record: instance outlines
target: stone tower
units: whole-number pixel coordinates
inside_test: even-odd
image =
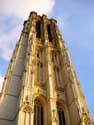
[[[35,12],[31,12],[29,18],[24,22],[24,26],[19,40],[16,46],[7,71],[4,81],[1,94],[0,101],[0,125],[90,125],[89,113],[86,105],[85,98],[81,90],[79,82],[77,78],[67,49],[58,28],[56,19],[48,19],[46,15],[40,16]]]

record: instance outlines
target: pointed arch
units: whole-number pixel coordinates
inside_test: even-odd
[[[43,113],[43,106],[40,101],[41,100],[36,99],[34,102],[34,125],[43,125],[44,114]]]
[[[43,96],[36,96],[34,99],[34,125],[46,125],[46,102]]]
[[[65,120],[65,113],[64,115],[65,108],[64,103],[61,101],[57,101],[57,111],[58,117],[59,125],[66,125]]]
[[[57,111],[58,117],[59,125],[70,125],[70,121],[69,116],[68,108],[64,100],[60,99],[59,101],[58,99],[56,105],[57,103]],[[61,120],[61,121],[60,122],[60,120]]]

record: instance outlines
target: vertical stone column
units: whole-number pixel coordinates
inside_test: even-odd
[[[55,86],[54,88],[54,82],[53,71],[52,67],[53,69],[51,59],[51,54],[49,50],[48,44],[49,40],[48,40],[47,25],[47,21],[46,16],[43,16],[44,30],[44,37],[46,49],[46,60],[48,61],[47,66],[48,70],[47,68],[48,74],[47,73],[48,79],[47,77],[48,81],[47,86],[47,91],[48,95],[47,93],[48,102],[49,106],[48,104],[49,111],[48,118],[48,124],[54,125],[58,125],[57,120],[57,112],[56,99],[54,93],[55,93],[54,90]]]
[[[23,121],[20,120],[21,114],[22,116],[25,112],[24,122],[25,121],[24,124],[25,125],[33,125],[33,102],[34,104],[33,96],[34,80],[34,73],[33,68],[32,70],[34,63],[33,65],[32,60],[33,52],[32,52],[34,48],[33,47],[35,46],[33,46],[35,39],[34,41],[35,37],[34,38],[35,32],[34,30],[35,26],[35,21],[36,13],[32,13],[32,14],[29,18],[30,24],[29,26],[30,28],[28,41],[28,45],[26,55],[25,71],[24,74],[25,74],[24,76],[25,78],[23,80],[23,88],[21,96],[21,101],[20,105],[21,107],[21,111],[20,111],[18,119],[20,119],[17,121],[19,121],[18,123],[19,125],[23,123]]]
[[[36,66],[35,61],[36,60],[35,53],[35,46],[34,45],[36,41],[36,31],[35,26],[36,28],[36,23],[37,13],[36,12],[32,12],[30,17],[31,23],[31,28],[29,36],[31,41],[32,41],[31,52],[32,50],[30,58],[31,71],[30,72],[32,75],[32,82],[30,83],[31,85],[30,84],[31,92],[31,100],[32,110],[30,114],[30,118],[29,116],[30,120],[30,125],[31,125],[35,124],[33,123],[34,119],[34,98],[33,98],[35,83],[36,75],[35,71],[36,73],[35,64]]]
[[[36,77],[36,68],[35,59],[36,61],[35,53],[35,49],[34,44],[36,41],[36,28],[35,30],[36,22],[36,18],[37,14],[36,13],[32,13],[31,20],[32,18],[32,25],[30,33],[30,36],[32,40],[32,54],[31,58],[32,66],[32,86],[31,84],[32,92],[32,108],[31,119],[30,123],[32,123],[29,125],[34,125],[33,121],[34,123],[34,100],[33,96],[34,92],[35,81]]]
[[[49,84],[48,82],[49,86],[49,98],[48,96],[50,106],[51,118],[51,122],[50,120],[51,124],[52,125],[58,125],[57,112],[56,100],[55,93],[55,89],[54,76],[52,75],[54,75],[52,71],[53,71],[53,69],[52,65],[50,52],[48,52],[48,74]],[[49,50],[48,49],[48,51],[49,51]]]
[[[47,35],[46,22],[47,17],[48,16],[44,15],[42,17],[42,35],[43,45],[44,47],[42,51],[43,65],[42,69],[43,67],[43,72],[46,72],[44,73],[43,74],[43,78],[42,79],[45,84],[46,88],[47,86],[47,82],[46,84],[47,80],[47,72],[48,74],[47,70],[48,72],[47,63],[47,56],[48,58],[47,51],[47,45],[48,45],[47,41],[48,43],[47,39]]]

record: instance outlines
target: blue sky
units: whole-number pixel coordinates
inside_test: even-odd
[[[91,115],[93,116],[94,108],[94,75],[93,77],[94,71],[94,21],[94,0],[44,0],[16,0],[15,2],[12,0],[1,0],[0,3],[0,87],[2,84],[3,80],[5,73],[6,73],[8,64],[14,48],[17,41],[18,40],[21,33],[23,22],[28,16],[30,11],[36,11],[40,14],[46,14],[50,17],[56,18],[58,20],[58,24],[62,35],[64,40],[65,40],[71,56],[73,64],[79,80],[80,81],[83,92],[86,98],[87,104]]]

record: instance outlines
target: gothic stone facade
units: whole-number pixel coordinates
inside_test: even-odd
[[[61,36],[60,32],[57,25],[57,21],[54,19],[48,19],[46,15],[40,16],[35,12],[31,12],[29,17],[24,23],[24,27],[21,34],[20,38],[16,46],[14,51],[4,80],[0,102],[0,125],[90,125],[89,117],[89,113],[86,105],[85,98],[81,90],[79,82],[77,78],[69,55],[68,50],[65,45],[65,43]]]

